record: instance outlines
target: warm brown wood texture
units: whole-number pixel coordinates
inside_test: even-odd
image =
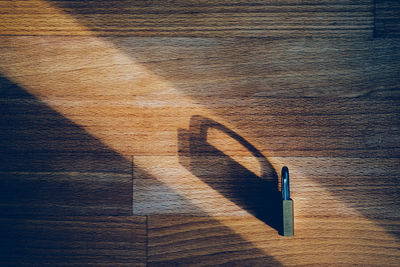
[[[378,15],[389,11],[381,1],[207,1],[28,1],[0,1],[0,217],[1,265],[92,265],[207,266],[214,265],[245,266],[374,265],[397,266],[400,261],[400,180],[400,39],[393,38],[396,34],[395,21],[384,29]],[[284,164],[289,167],[292,179],[291,186],[295,217],[295,237],[281,237],[279,175]]]
[[[110,36],[167,36],[252,37],[266,36],[276,38],[315,36],[332,37],[370,36],[374,26],[373,13],[374,9],[373,0],[363,0],[355,2],[350,0],[333,1],[329,0],[309,0],[303,1],[293,0],[241,1],[161,1],[108,1],[104,0],[88,1],[47,1],[32,0],[28,1],[1,1],[2,9],[0,20],[4,26],[3,33],[13,35],[87,35],[88,33],[71,21],[61,20],[54,16],[54,7],[62,9],[91,30],[95,35]]]
[[[164,216],[149,216],[149,246],[148,257],[149,266],[168,265],[178,264],[188,266],[226,265],[233,266],[279,266],[292,265],[307,266],[316,264],[321,265],[381,265],[383,258],[386,266],[398,266],[398,242],[392,239],[382,230],[377,230],[374,225],[357,218],[319,218],[317,225],[314,218],[297,218],[295,236],[283,238],[251,217],[231,217],[227,216],[211,218],[204,217]],[[399,230],[399,223],[391,222],[385,226]],[[267,250],[270,256],[264,255]],[[241,238],[235,235],[239,233]],[[236,234],[231,230],[235,230]]]
[[[20,219],[0,219],[0,225],[2,229],[0,259],[0,264],[4,266],[107,266],[146,266],[146,218],[137,216],[116,216],[112,217],[98,216],[83,216],[81,217],[56,217],[33,219],[28,218]]]
[[[127,160],[117,153],[105,146],[101,141],[86,133],[85,130],[59,114],[12,82],[4,78],[0,78],[1,103],[0,136],[0,148],[2,159],[0,163],[0,173],[2,178],[0,184],[1,214],[9,216],[42,215],[131,215],[132,197],[132,176],[133,168],[131,160]]]

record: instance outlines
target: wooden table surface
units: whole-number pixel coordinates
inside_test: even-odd
[[[359,265],[400,266],[400,14],[400,3],[394,0],[361,0],[169,1],[75,1],[20,0],[0,2],[0,265],[9,266],[145,266],[287,266],[342,266]],[[280,171],[283,166],[289,166],[291,178],[291,195],[294,200],[295,237],[279,236]]]

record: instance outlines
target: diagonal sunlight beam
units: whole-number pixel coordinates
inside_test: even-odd
[[[81,127],[129,160],[135,154],[135,165],[149,171],[147,163],[141,163],[138,156],[144,156],[164,154],[171,156],[175,156],[177,149],[176,132],[178,128],[186,128],[191,116],[195,114],[213,117],[211,113],[181,94],[169,83],[135,62],[128,56],[108,42],[94,36],[92,37],[70,37],[66,38],[54,37],[14,37],[0,40],[7,51],[2,51],[2,60],[0,64],[0,69],[2,73],[45,103]],[[92,35],[90,31],[76,22],[73,18],[43,1],[31,0],[28,5],[32,8],[51,10],[54,14],[49,21],[43,20],[32,22],[32,26],[46,28],[46,24],[68,21],[67,25],[86,35]],[[172,105],[184,109],[185,116],[181,113],[178,120],[173,116],[167,116],[165,108]],[[168,127],[167,136],[158,137],[153,129],[159,125]],[[187,179],[196,179],[192,182],[207,187],[209,186],[186,171]],[[189,193],[190,186],[180,183],[179,188],[186,188]],[[210,189],[216,197],[223,201],[218,192]],[[73,39],[74,47],[70,46],[66,39]],[[228,201],[225,205],[238,208],[235,204]],[[159,112],[155,114],[155,107],[160,107]],[[194,108],[196,113],[186,112]],[[162,150],[166,143],[168,150]],[[147,107],[152,107],[150,114]],[[137,128],[145,129],[137,132]]]
[[[39,13],[45,9],[52,17],[18,14],[11,14],[8,19],[0,22],[1,30],[11,32],[18,23],[26,24],[26,27],[41,29],[41,33],[52,35],[51,25],[60,23],[86,37],[58,37],[45,36],[28,37],[12,36],[0,38],[1,52],[0,69],[2,73],[55,110],[78,125],[129,160],[135,155],[135,165],[149,173],[203,211],[211,216],[225,215],[227,214],[252,216],[180,165],[177,153],[177,129],[188,128],[188,123],[193,115],[199,115],[213,119],[240,133],[240,131],[209,110],[180,93],[174,85],[151,72],[106,39],[98,38],[76,20],[45,1],[31,0],[22,2],[8,2],[10,11],[20,10],[18,5],[29,6],[31,13]],[[284,264],[293,262],[293,256],[319,249],[305,246],[303,251],[299,251],[294,255],[288,256],[280,251],[286,247],[302,246],[303,233],[293,239],[281,238],[261,221],[254,217],[249,222],[250,231],[244,229],[242,224],[228,223],[223,218],[215,217],[215,219],[229,227],[244,239],[252,243],[267,254]],[[364,217],[316,183],[305,177],[303,182],[308,183],[312,187],[321,189],[323,195],[313,195],[313,191],[305,198],[295,196],[297,210],[306,210],[312,207],[311,199],[321,198],[328,199],[333,206],[340,206],[342,213],[357,217],[361,224],[382,233],[382,240],[393,240],[390,234]],[[269,236],[273,235],[276,240],[274,244],[266,244],[255,232]],[[280,170],[283,162],[283,158],[270,158],[275,169]],[[334,245],[335,249],[341,251],[347,249],[348,244],[339,240]],[[297,220],[298,226],[307,223],[306,217],[311,214],[300,214],[305,216]],[[349,240],[360,238],[358,231],[351,231]],[[292,173],[297,176],[302,176],[301,172],[294,169]],[[250,136],[242,136],[250,141],[257,146]],[[327,258],[335,256],[326,251]],[[204,202],[205,196],[212,202]],[[297,262],[307,261],[299,257]],[[165,158],[159,157],[153,155],[165,155]],[[361,247],[357,250],[372,249]],[[168,162],[163,161],[168,156]]]

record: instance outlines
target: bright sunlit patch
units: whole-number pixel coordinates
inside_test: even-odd
[[[72,17],[55,8],[45,1],[31,0],[24,4],[16,3],[14,7],[17,11],[26,7],[28,3],[31,9],[52,14],[50,20],[41,20],[34,16],[19,20],[15,18],[2,22],[8,30],[19,21],[43,29],[51,29],[53,24],[68,21],[67,26],[80,32],[83,37],[46,36],[42,37],[13,37],[1,39],[2,47],[13,47],[2,52],[4,60],[0,64],[2,73],[67,118],[84,128],[87,132],[130,160],[132,155],[139,155],[135,161],[135,166],[145,170],[193,203],[206,213],[213,214],[223,214],[222,209],[236,214],[248,214],[193,175],[179,164],[176,154],[177,148],[177,129],[187,128],[192,115],[202,115],[206,117],[215,117],[210,111],[196,104],[189,98],[184,96],[169,83],[134,61],[131,57],[118,49],[114,45],[95,36]],[[201,194],[207,193],[213,203],[202,202],[203,195],[193,194],[193,184]],[[152,157],[141,160],[140,155],[171,155],[171,151],[174,156],[163,158]],[[160,171],[158,165],[168,158],[173,159]],[[178,170],[180,179],[165,170]],[[171,106],[176,107],[176,114],[168,114]],[[220,213],[216,207],[221,207]],[[217,199],[219,204],[214,203]]]

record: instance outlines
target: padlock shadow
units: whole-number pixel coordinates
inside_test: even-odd
[[[237,133],[223,125],[211,119],[201,116],[196,115],[191,117],[189,130],[183,129],[178,129],[178,149],[180,164],[192,173],[228,199],[237,205],[279,232],[281,232],[282,224],[282,204],[281,197],[278,187],[278,176],[274,168],[265,156],[251,144]],[[212,145],[207,138],[207,133],[209,129],[218,130],[238,142],[252,154],[257,160],[260,166],[260,176],[251,171],[219,149]]]

